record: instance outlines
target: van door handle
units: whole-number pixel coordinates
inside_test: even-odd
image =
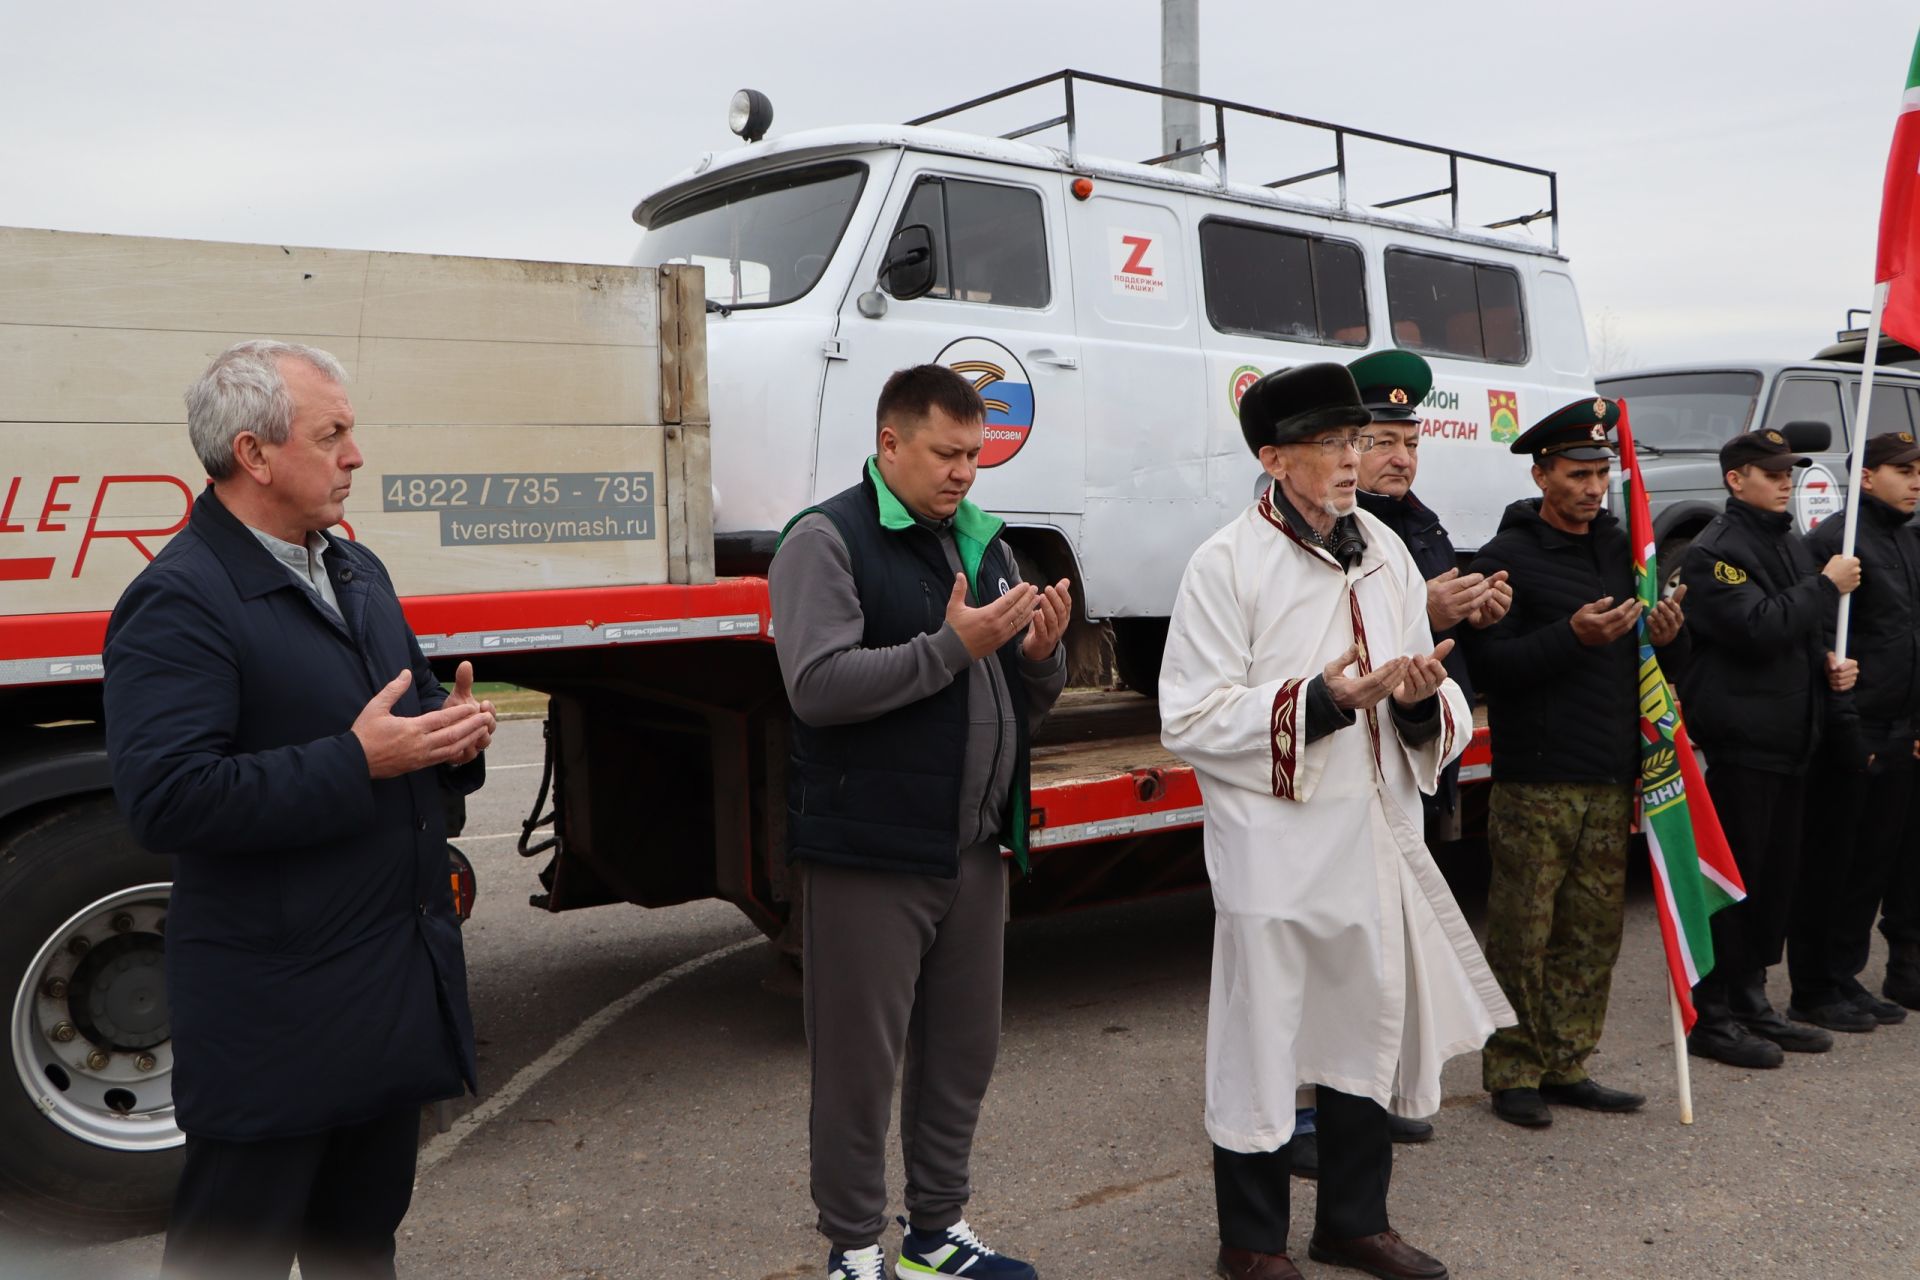
[[[1070,355],[1061,355],[1049,348],[1041,348],[1029,352],[1028,358],[1035,362],[1073,371],[1078,368],[1078,358]]]

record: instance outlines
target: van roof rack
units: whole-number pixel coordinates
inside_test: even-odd
[[[1152,166],[1213,152],[1221,189],[1228,188],[1227,114],[1249,115],[1331,133],[1333,164],[1259,184],[1273,190],[1328,176],[1337,177],[1340,208],[1348,207],[1347,139],[1358,139],[1448,157],[1448,185],[1374,204],[1372,208],[1383,209],[1448,196],[1451,228],[1460,232],[1460,163],[1466,161],[1544,178],[1549,192],[1546,208],[1482,225],[1487,231],[1526,225],[1543,218],[1550,220],[1553,249],[1559,250],[1557,174],[1553,171],[1244,104],[1067,68],[907,121],[908,126],[924,125],[1058,82],[1063,89],[1063,113],[998,136],[1007,141],[1065,126],[1069,165],[1079,166],[1075,85],[1080,83],[1104,86],[1212,107],[1214,140],[1148,158],[1140,163]]]

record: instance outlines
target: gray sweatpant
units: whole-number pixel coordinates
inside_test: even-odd
[[[878,1242],[887,1220],[886,1143],[894,1081],[904,1061],[900,1109],[906,1208],[915,1229],[938,1232],[960,1220],[971,1193],[969,1173],[973,1133],[996,1059],[1000,1034],[1007,871],[997,847],[987,842],[961,849],[956,879],[805,865],[804,974],[806,1031],[811,1061],[811,1183],[820,1230],[836,1248],[859,1249]]]

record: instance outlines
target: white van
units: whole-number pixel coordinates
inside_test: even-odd
[[[691,262],[707,268],[716,550],[722,573],[763,572],[778,532],[797,511],[854,483],[873,444],[876,394],[892,370],[937,359],[971,376],[990,408],[976,502],[1008,519],[1011,542],[1035,572],[1074,578],[1082,612],[1075,664],[1099,641],[1091,620],[1114,621],[1122,676],[1148,690],[1179,578],[1192,549],[1252,500],[1258,470],[1237,429],[1238,394],[1264,371],[1399,344],[1433,363],[1418,487],[1464,553],[1490,537],[1506,504],[1532,492],[1526,462],[1506,449],[1523,426],[1593,389],[1578,293],[1558,247],[1557,185],[1551,172],[1211,99],[1193,99],[1213,121],[1212,141],[1137,163],[1094,158],[1078,148],[1089,87],[1179,98],[1149,86],[1065,71],[899,126],[854,126],[801,132],[709,157],[639,203],[636,263]],[[1303,173],[1226,177],[1226,118],[1306,131],[1333,163]],[[1446,186],[1369,207],[1347,200],[1353,154],[1398,150],[1447,173]],[[928,123],[1033,93],[1062,94],[1065,111],[1000,137],[928,127]],[[1460,221],[1462,171],[1538,187],[1539,210],[1476,228]],[[1400,206],[1445,199],[1448,218],[1415,217]],[[1188,154],[1204,156],[1211,173],[1171,168]],[[1031,141],[1039,133],[1064,134],[1064,149]]]

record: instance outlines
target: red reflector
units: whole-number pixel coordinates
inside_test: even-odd
[[[450,885],[454,909],[458,921],[465,922],[471,915],[477,895],[477,881],[472,864],[460,850],[448,844]]]
[[[1070,188],[1073,196],[1078,200],[1084,201],[1088,199],[1093,192],[1094,184],[1090,178],[1080,177],[1073,180]]]

